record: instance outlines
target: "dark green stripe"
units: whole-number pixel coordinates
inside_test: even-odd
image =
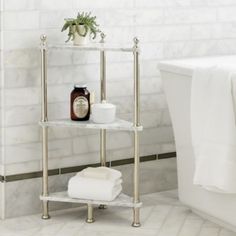
[[[11,175],[5,176],[4,181],[7,182],[11,182],[20,180],[29,179],[37,178],[42,177],[42,171],[39,171],[35,172],[26,173]],[[51,176],[55,175],[59,175],[60,171],[59,169],[52,169],[48,171],[48,175]]]
[[[38,172],[34,172],[18,174],[3,176],[0,175],[0,182],[10,182],[28,179],[30,179],[42,177],[42,171],[36,171]],[[80,165],[82,166],[69,167],[54,169],[52,169],[48,171],[48,175],[51,176],[55,175],[72,173],[80,171],[88,167],[95,167],[100,166],[100,163],[94,163],[96,164]],[[129,159],[115,160],[110,162],[112,163],[106,162],[107,166],[111,165],[112,166],[118,166],[130,164],[134,163],[134,158],[127,158]],[[140,161],[143,162],[157,160],[157,155],[148,155],[150,156],[146,156],[140,157]],[[167,156],[167,154],[161,154],[159,156],[158,154],[158,159],[164,159],[159,157],[161,156],[162,157],[165,155]]]
[[[168,153],[158,154],[158,159],[163,159],[172,158],[176,157],[176,152],[172,152]]]

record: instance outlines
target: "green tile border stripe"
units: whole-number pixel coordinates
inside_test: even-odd
[[[11,175],[3,176],[0,175],[0,182],[12,182],[22,180],[37,178],[42,177],[42,171],[38,171],[34,172],[24,173]],[[48,171],[48,175],[51,176],[55,175],[72,173],[80,171],[88,167],[95,167],[100,166],[100,163],[94,163],[96,164],[91,164],[78,166],[61,168],[56,169],[52,169]],[[172,152],[174,153],[167,153],[156,155],[157,154],[145,156],[140,157],[140,161],[143,162],[151,161],[159,159],[171,158],[176,156],[176,153]],[[128,159],[116,160],[110,162],[112,163],[106,162],[107,166],[112,166],[112,167],[125,165],[134,163],[134,159],[132,158],[126,158]]]
[[[1,175],[2,179],[1,182],[11,182],[21,180],[37,178],[42,177],[42,171],[38,171],[36,172],[32,172],[19,174],[4,176],[6,177],[2,176]],[[50,176],[55,175],[59,175],[60,171],[60,169],[52,169],[48,171],[48,175]]]
[[[158,159],[161,160],[162,159],[173,158],[177,156],[176,152],[172,152],[168,153],[158,154]]]

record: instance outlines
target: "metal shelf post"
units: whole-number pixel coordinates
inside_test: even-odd
[[[106,55],[105,51],[100,51],[100,102],[105,101],[106,99]],[[101,166],[106,166],[106,131],[107,130],[103,129],[101,130],[100,131],[100,160]],[[101,39],[100,43],[102,44],[105,43],[105,34],[103,33],[101,33]],[[105,205],[101,205],[100,204],[99,209],[105,209],[106,207]]]
[[[105,51],[100,51],[100,100],[101,102],[106,100],[106,55]],[[101,131],[100,129],[100,158],[101,166],[106,166],[106,130],[102,129]],[[104,43],[105,36],[106,35],[102,33],[101,35],[101,39],[100,43]]]
[[[139,128],[140,124],[140,80],[139,75],[140,77],[139,70],[139,50],[138,46],[139,40],[136,38],[134,38],[133,57],[134,55],[134,126]],[[134,134],[134,194],[133,199],[134,203],[138,203],[140,202],[139,193],[139,169],[140,164],[139,147],[139,132],[135,131]],[[140,227],[140,208],[133,208],[133,222],[132,226],[135,227]]]
[[[41,115],[41,122],[45,122],[48,120],[47,115],[47,51],[46,53],[47,47],[47,39],[45,35],[42,35],[40,39],[41,39],[41,91],[41,102],[42,106]],[[48,196],[48,128],[46,127],[42,127],[42,166],[43,170],[42,187],[42,195],[44,196]],[[49,213],[48,201],[43,201],[43,210],[42,219],[48,219],[50,218]]]

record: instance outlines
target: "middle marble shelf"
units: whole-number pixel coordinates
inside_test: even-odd
[[[43,127],[70,127],[84,129],[95,129],[114,130],[134,131],[142,131],[143,129],[143,127],[141,126],[135,127],[133,123],[120,119],[116,119],[115,122],[107,124],[100,124],[92,122],[91,120],[87,121],[73,121],[69,119],[65,119],[61,120],[41,121],[38,123]]]

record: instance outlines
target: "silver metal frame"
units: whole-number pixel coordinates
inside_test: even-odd
[[[140,76],[139,53],[140,53],[138,45],[139,41],[137,38],[134,38],[133,55],[134,63],[133,67],[134,77],[134,118],[133,123],[134,127],[140,127]],[[41,122],[48,122],[47,113],[47,40],[46,35],[42,35],[40,39],[41,39],[41,87],[42,85],[41,92],[42,90],[41,97],[42,108],[41,115]],[[42,155],[43,163],[42,194],[43,197],[47,197],[49,193],[48,188],[48,130],[47,126],[42,126],[42,148],[43,152]],[[134,204],[140,203],[139,194],[139,168],[140,164],[139,143],[139,133],[136,129],[134,132],[134,185],[133,200]],[[101,95],[100,99],[102,103],[102,101],[106,100],[106,53],[103,49],[100,52],[100,75]],[[100,157],[101,165],[104,166],[106,165],[106,130],[102,129],[100,132]],[[132,227],[140,227],[140,207],[133,207],[133,220]],[[43,210],[42,219],[50,219],[49,213],[48,200],[43,200]],[[90,223],[94,222],[93,213],[93,206],[90,204],[87,205],[88,209],[87,222]],[[104,43],[105,34],[101,34],[101,43]],[[104,209],[106,207],[104,205],[100,205],[100,209]]]
[[[140,124],[140,93],[139,62],[139,50],[138,46],[139,40],[136,38],[134,38],[133,57],[134,55],[134,126],[139,128]],[[133,199],[135,204],[140,202],[139,195],[139,167],[140,163],[139,144],[139,132],[136,130],[134,133],[134,194]],[[139,227],[140,225],[140,208],[134,208],[133,211],[133,222],[132,226],[135,227]]]
[[[47,54],[46,56],[47,52],[46,53],[47,48],[47,44],[46,39],[47,41],[46,35],[42,35],[41,38],[41,90],[41,101],[42,105],[41,116],[41,120],[42,122],[46,122],[48,120],[47,115]],[[48,196],[48,129],[45,125],[45,127],[42,127],[42,147],[43,157],[42,164],[43,168],[42,189],[42,195],[44,196]],[[42,218],[44,219],[48,219],[50,218],[49,213],[48,201],[43,201],[43,211]]]
[[[105,51],[101,51],[100,54],[100,101],[102,102],[106,100],[106,55]],[[106,166],[106,130],[102,129],[101,131],[100,129],[100,158],[101,164],[102,166]]]

